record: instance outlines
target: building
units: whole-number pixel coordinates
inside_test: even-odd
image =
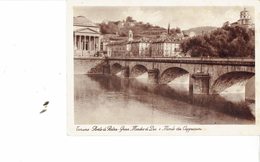
[[[102,55],[106,56],[107,54],[107,45],[109,44],[110,40],[108,39],[109,38],[104,35],[101,35],[100,38],[100,53],[102,53]]]
[[[101,35],[100,46],[100,53],[105,56],[108,56],[108,51],[110,51],[110,56],[111,54],[111,48],[115,45],[119,46],[117,45],[120,45],[115,42],[127,42],[126,37],[122,37],[115,34],[103,34],[105,35]],[[113,52],[115,50],[114,48]]]
[[[174,37],[164,37],[152,41],[151,46],[151,56],[154,57],[181,57],[182,55],[181,56],[180,42],[181,40]]]
[[[133,33],[130,29],[129,32],[127,40],[116,41],[110,42],[112,43],[107,44],[107,53],[108,57],[150,57],[151,54],[150,49],[150,43],[149,39],[145,38],[138,39],[134,39]]]
[[[107,45],[107,51],[108,57],[181,57],[182,55],[180,47],[180,43],[183,37],[179,36],[171,36],[163,34],[162,34],[160,38],[152,40],[148,38],[143,37],[139,39],[134,39],[133,37],[133,33],[130,29],[127,40],[117,41],[112,42]]]
[[[223,24],[223,26],[239,26],[249,28],[254,28],[254,25],[250,16],[250,14],[248,10],[247,11],[245,7],[244,10],[240,12],[240,19],[238,21],[231,23],[228,21]]]
[[[141,38],[141,39],[129,41],[127,44],[128,48],[127,47],[128,51],[130,57],[149,57],[151,56],[150,45],[150,40],[146,38]]]
[[[100,31],[99,26],[98,26],[83,16],[77,16],[79,17],[74,17],[73,22],[73,29],[74,49],[74,56],[77,57],[86,57],[97,56],[99,51],[100,51]]]
[[[125,21],[123,20],[124,21],[119,21],[118,24],[117,24],[119,29],[124,27],[125,25]]]
[[[145,38],[143,37],[139,39],[134,39],[133,31],[129,30],[127,46],[127,56],[134,57],[149,57],[151,55],[150,48],[150,42],[148,38]]]
[[[111,42],[107,44],[107,56],[110,57],[126,57],[127,53],[127,41],[125,40],[121,41],[119,41]]]
[[[251,28],[253,24],[250,16],[248,11],[247,11],[245,7],[244,10],[240,12],[240,19],[236,22],[240,25],[243,26],[250,28]]]

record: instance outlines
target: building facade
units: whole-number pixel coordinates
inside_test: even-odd
[[[107,56],[110,57],[182,57],[183,55],[181,50],[180,45],[182,38],[182,37],[175,36],[175,37],[167,35],[167,34],[160,37],[162,38],[160,38],[152,40],[144,37],[140,39],[135,39],[134,40],[132,31],[129,31],[129,35],[127,40],[117,41],[111,42],[107,44]]]
[[[130,57],[150,57],[151,55],[150,47],[150,43],[149,39],[144,38],[140,38],[142,39],[130,41],[126,44],[128,44],[128,50]]]
[[[127,41],[118,41],[116,42],[112,42],[108,44],[107,45],[107,56],[110,57],[126,57],[127,53]]]
[[[162,38],[155,40],[151,43],[151,56],[154,57],[181,57],[182,55],[180,45],[180,40],[178,39],[168,37],[163,39]]]
[[[86,18],[82,16],[77,16],[79,17],[74,17],[73,28],[74,51],[74,57],[87,57],[98,56],[98,52],[100,51],[100,31],[99,26],[98,26]]]

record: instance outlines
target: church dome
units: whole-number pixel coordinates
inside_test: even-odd
[[[245,7],[244,10],[240,12],[240,19],[250,19],[250,16],[248,10],[247,11]]]
[[[77,26],[77,25],[80,26],[98,26],[91,21],[85,17],[83,16],[76,16],[78,17],[74,17],[73,20],[74,25]]]

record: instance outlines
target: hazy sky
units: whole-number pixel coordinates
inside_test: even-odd
[[[215,26],[220,27],[223,23],[227,21],[234,22],[239,19],[240,11],[244,9],[245,6],[227,7],[211,7],[213,6],[207,7],[189,7],[184,7],[74,7],[74,16],[84,16],[96,23],[100,23],[104,20],[110,20],[115,21],[124,19],[128,16],[132,16],[135,20],[139,21],[143,21],[144,23],[148,22],[152,24],[161,26],[167,28],[169,22],[172,27],[179,27],[182,29],[186,29],[199,26]],[[246,8],[250,13],[252,19],[254,20],[254,8],[252,7],[246,6]]]

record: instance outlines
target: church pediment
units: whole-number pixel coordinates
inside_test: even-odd
[[[101,34],[99,32],[90,28],[77,28],[79,29],[75,29],[74,32],[76,33],[80,33],[93,34]]]

